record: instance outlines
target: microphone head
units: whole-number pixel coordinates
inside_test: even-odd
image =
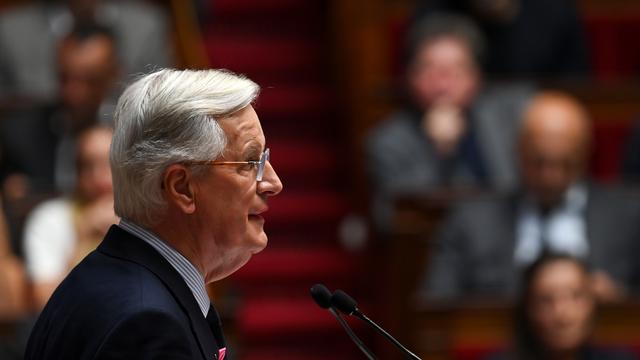
[[[351,315],[357,311],[357,302],[342,290],[336,290],[331,297],[331,305],[347,315]]]
[[[318,305],[319,306],[325,309],[331,308],[331,293],[324,284],[315,284],[310,288],[310,292],[311,296]]]

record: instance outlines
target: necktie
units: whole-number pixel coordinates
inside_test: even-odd
[[[214,337],[218,351],[217,357],[213,357],[218,360],[224,360],[226,353],[226,346],[225,341],[222,330],[221,322],[217,312],[214,307],[210,305],[206,320],[214,336]]]

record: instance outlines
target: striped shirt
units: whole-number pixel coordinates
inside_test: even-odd
[[[181,276],[191,291],[200,308],[205,318],[208,314],[210,305],[210,301],[206,291],[204,278],[202,275],[191,262],[176,250],[163,241],[157,236],[149,231],[125,219],[121,219],[118,225],[123,229],[146,242],[159,252]]]

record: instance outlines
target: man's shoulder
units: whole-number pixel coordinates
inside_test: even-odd
[[[96,250],[81,262],[69,275],[60,286],[59,290],[74,293],[81,291],[81,296],[86,296],[92,305],[117,310],[127,311],[134,309],[172,307],[178,306],[177,302],[169,289],[159,277],[143,265],[130,260],[114,257]]]
[[[52,216],[69,216],[72,209],[72,200],[67,197],[56,197],[44,201],[38,204],[33,210],[29,217]]]
[[[419,126],[417,124],[418,120],[414,114],[406,110],[402,110],[393,113],[376,125],[368,132],[366,141],[368,147],[386,147],[389,145],[398,145],[404,147],[408,146],[407,142],[421,137]]]
[[[392,113],[380,121],[370,132],[370,136],[382,136],[390,131],[395,132],[406,132],[413,131],[416,127],[416,123],[418,120],[415,114],[407,110],[399,110]]]
[[[640,217],[640,192],[639,190],[622,186],[606,185],[600,185],[591,183],[588,187],[588,192],[587,209],[589,213],[596,216],[603,216],[623,222]]]
[[[65,354],[66,358],[94,358],[88,354],[97,354],[110,339],[126,338],[133,343],[140,337],[166,330],[170,327],[174,333],[189,334],[189,319],[169,290],[153,273],[139,264],[107,255],[95,250],[79,264],[67,277],[56,290],[41,314],[32,333],[29,346],[36,359],[42,351],[48,356],[52,354]],[[152,330],[140,326],[146,323]]]

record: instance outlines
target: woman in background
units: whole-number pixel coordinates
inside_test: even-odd
[[[522,296],[516,310],[516,334],[515,349],[510,353],[492,357],[492,359],[516,359],[520,360],[537,359],[562,360],[615,360],[636,359],[632,354],[622,351],[594,346],[589,343],[596,306],[596,302],[593,293],[594,280],[585,264],[570,256],[564,255],[543,255],[525,271]]]
[[[99,244],[110,225],[117,221],[113,208],[113,197],[111,175],[109,164],[109,150],[112,134],[112,128],[95,126],[82,131],[77,139],[76,156],[76,177],[75,192],[70,196],[65,196],[47,201],[36,207],[27,219],[25,228],[24,241],[26,268],[32,284],[35,310],[39,312],[62,280],[75,265]]]

